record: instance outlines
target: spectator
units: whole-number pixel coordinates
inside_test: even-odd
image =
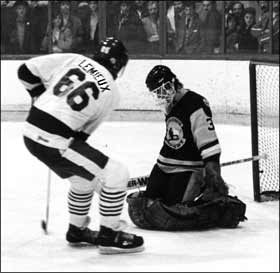
[[[202,11],[200,15],[201,23],[201,51],[204,53],[218,53],[219,51],[220,43],[220,39],[222,24],[222,19],[221,15],[216,8],[216,1],[203,1],[202,4]]]
[[[252,37],[251,30],[252,26],[255,25],[256,21],[256,12],[254,8],[250,7],[244,10],[244,22],[243,26],[240,31],[239,44],[239,51],[247,52],[248,51],[252,52],[253,51],[257,52],[258,48],[258,41],[253,35]]]
[[[149,1],[148,4],[148,11],[149,15],[147,17],[143,18],[143,22],[144,28],[146,32],[147,38],[147,40],[149,44],[150,53],[158,53],[159,51],[159,15],[158,2],[156,1]]]
[[[171,29],[175,34],[176,30],[176,27],[182,16],[184,16],[184,2],[182,1],[173,1],[173,3],[168,9],[167,14],[167,18],[171,27]]]
[[[59,13],[53,15],[52,24],[49,24],[46,35],[43,40],[41,50],[47,52],[50,43],[51,41],[52,51],[54,53],[70,52],[72,48],[72,45],[73,41],[71,29],[67,26],[63,27],[63,19],[61,14]]]
[[[32,30],[32,32],[34,36],[34,53],[39,53],[39,52],[48,22],[48,9],[47,4],[48,6],[48,1],[29,1],[30,5],[29,13],[29,17],[31,22]]]
[[[258,22],[251,28],[251,32],[254,37],[258,38],[259,48],[259,52],[264,53],[268,53],[269,51],[270,39],[269,12],[268,4],[270,4],[266,1],[257,1],[260,9],[260,16]]]
[[[9,13],[10,8],[7,7],[8,1],[1,1],[1,37],[1,54],[6,53],[6,48],[8,41],[8,33],[6,27],[9,21],[9,17],[10,11]]]
[[[120,5],[121,1],[107,1],[106,4],[106,18],[107,16],[106,25],[106,32],[108,36],[116,36],[117,32],[117,23],[119,15]]]
[[[132,18],[131,8],[130,4],[126,1],[123,1],[120,5],[118,21],[118,26],[117,24],[118,30],[119,32],[125,24],[129,23],[129,22]]]
[[[182,15],[180,20],[178,20],[178,24],[176,34],[176,43],[175,47],[177,53],[190,54],[194,53],[199,52],[201,40],[200,33],[200,21],[198,16],[195,12],[195,3],[192,1],[187,1],[184,8],[184,14]]]
[[[237,31],[241,31],[242,28],[244,28],[244,15],[245,15],[244,11],[245,11],[243,3],[239,2],[234,2],[232,8],[232,14],[235,16],[237,24],[236,29],[237,27]]]
[[[121,40],[122,40],[126,47],[129,53],[145,53],[145,49],[147,44],[146,41],[146,36],[142,21],[138,17],[135,10],[133,9],[130,1],[122,1],[119,8],[119,12],[115,21],[114,26],[115,24],[115,29],[113,33]]]
[[[146,1],[141,0],[139,0],[134,1],[133,9],[135,10],[136,14],[141,21],[144,17],[148,16],[148,13],[146,5]]]
[[[234,2],[232,1],[225,1],[225,7],[224,5],[225,12],[226,17],[227,15],[228,14],[232,14],[232,7]]]
[[[99,42],[99,20],[98,5],[98,1],[84,1],[80,3],[78,7],[78,11],[79,17],[82,23],[83,29],[83,47],[86,52],[91,52],[95,49]]]
[[[184,10],[184,2],[182,1],[173,1],[169,7],[167,11],[167,30],[168,44],[168,48],[169,52],[175,51],[176,53],[176,45],[180,44],[181,43],[177,41],[178,37],[181,35],[177,33],[178,27],[180,25],[182,25],[182,20],[183,22],[185,17]]]
[[[84,26],[90,13],[89,2],[90,1],[80,1],[77,7],[77,14],[78,18],[82,21],[81,22],[84,29]]]
[[[29,54],[34,53],[34,39],[36,39],[32,33],[32,29],[31,22],[27,16],[28,12],[29,5],[27,1],[16,1],[14,4],[13,9],[15,13],[15,16],[10,18],[6,31],[7,31],[6,36],[7,41],[6,46],[6,53],[15,54]]]
[[[239,39],[240,37],[237,26],[238,26],[237,18],[233,14],[229,14],[227,17],[226,26],[226,52],[228,53],[232,53],[238,51],[239,47]]]
[[[82,44],[83,31],[82,26],[80,19],[72,14],[71,9],[71,5],[70,1],[60,1],[59,4],[59,10],[61,17],[62,21],[62,25],[60,31],[63,38],[66,44],[65,43],[66,48],[62,48],[63,52],[74,51],[79,51]],[[69,41],[71,41],[70,47],[69,45]]]

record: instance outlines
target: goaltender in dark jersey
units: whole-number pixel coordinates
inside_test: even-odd
[[[204,167],[204,162],[210,159],[219,159],[221,151],[220,145],[216,134],[214,125],[212,121],[212,114],[207,100],[195,92],[188,90],[184,96],[177,104],[172,107],[170,112],[166,116],[166,135],[157,162],[158,166],[166,173],[182,172],[189,171],[198,171]]]

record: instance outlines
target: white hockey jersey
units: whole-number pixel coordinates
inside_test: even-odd
[[[24,135],[44,145],[56,148],[63,148],[67,147],[70,138],[77,132],[81,131],[89,135],[93,132],[111,111],[117,107],[119,100],[119,93],[112,76],[107,69],[91,59],[82,55],[65,53],[63,54],[52,54],[33,58],[27,61],[25,64],[29,71],[36,77],[41,78],[41,83],[32,83],[21,80],[27,90],[43,84],[46,89],[36,100],[31,109],[24,128]]]

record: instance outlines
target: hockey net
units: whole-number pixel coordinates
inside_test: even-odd
[[[267,160],[261,160],[257,162],[253,162],[254,197],[255,201],[279,200],[279,64],[259,63],[250,62],[250,67],[251,111],[252,139],[252,149],[253,155],[267,154]]]

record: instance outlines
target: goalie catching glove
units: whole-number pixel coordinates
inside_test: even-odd
[[[226,183],[222,177],[220,171],[220,166],[218,162],[213,161],[209,161],[205,164],[205,168],[204,171],[205,175],[203,177],[202,172],[196,173],[194,173],[194,176],[198,176],[194,180],[194,185],[188,185],[188,188],[192,187],[196,188],[196,184],[201,184],[201,190],[200,188],[201,195],[200,195],[202,200],[205,201],[209,201],[219,197],[226,196],[228,195],[229,191],[228,185]],[[198,183],[198,181],[202,182]]]
[[[205,201],[209,201],[222,196],[227,196],[229,191],[228,186],[220,175],[212,174],[205,177],[205,185],[203,189],[202,190],[202,194],[201,199]]]

